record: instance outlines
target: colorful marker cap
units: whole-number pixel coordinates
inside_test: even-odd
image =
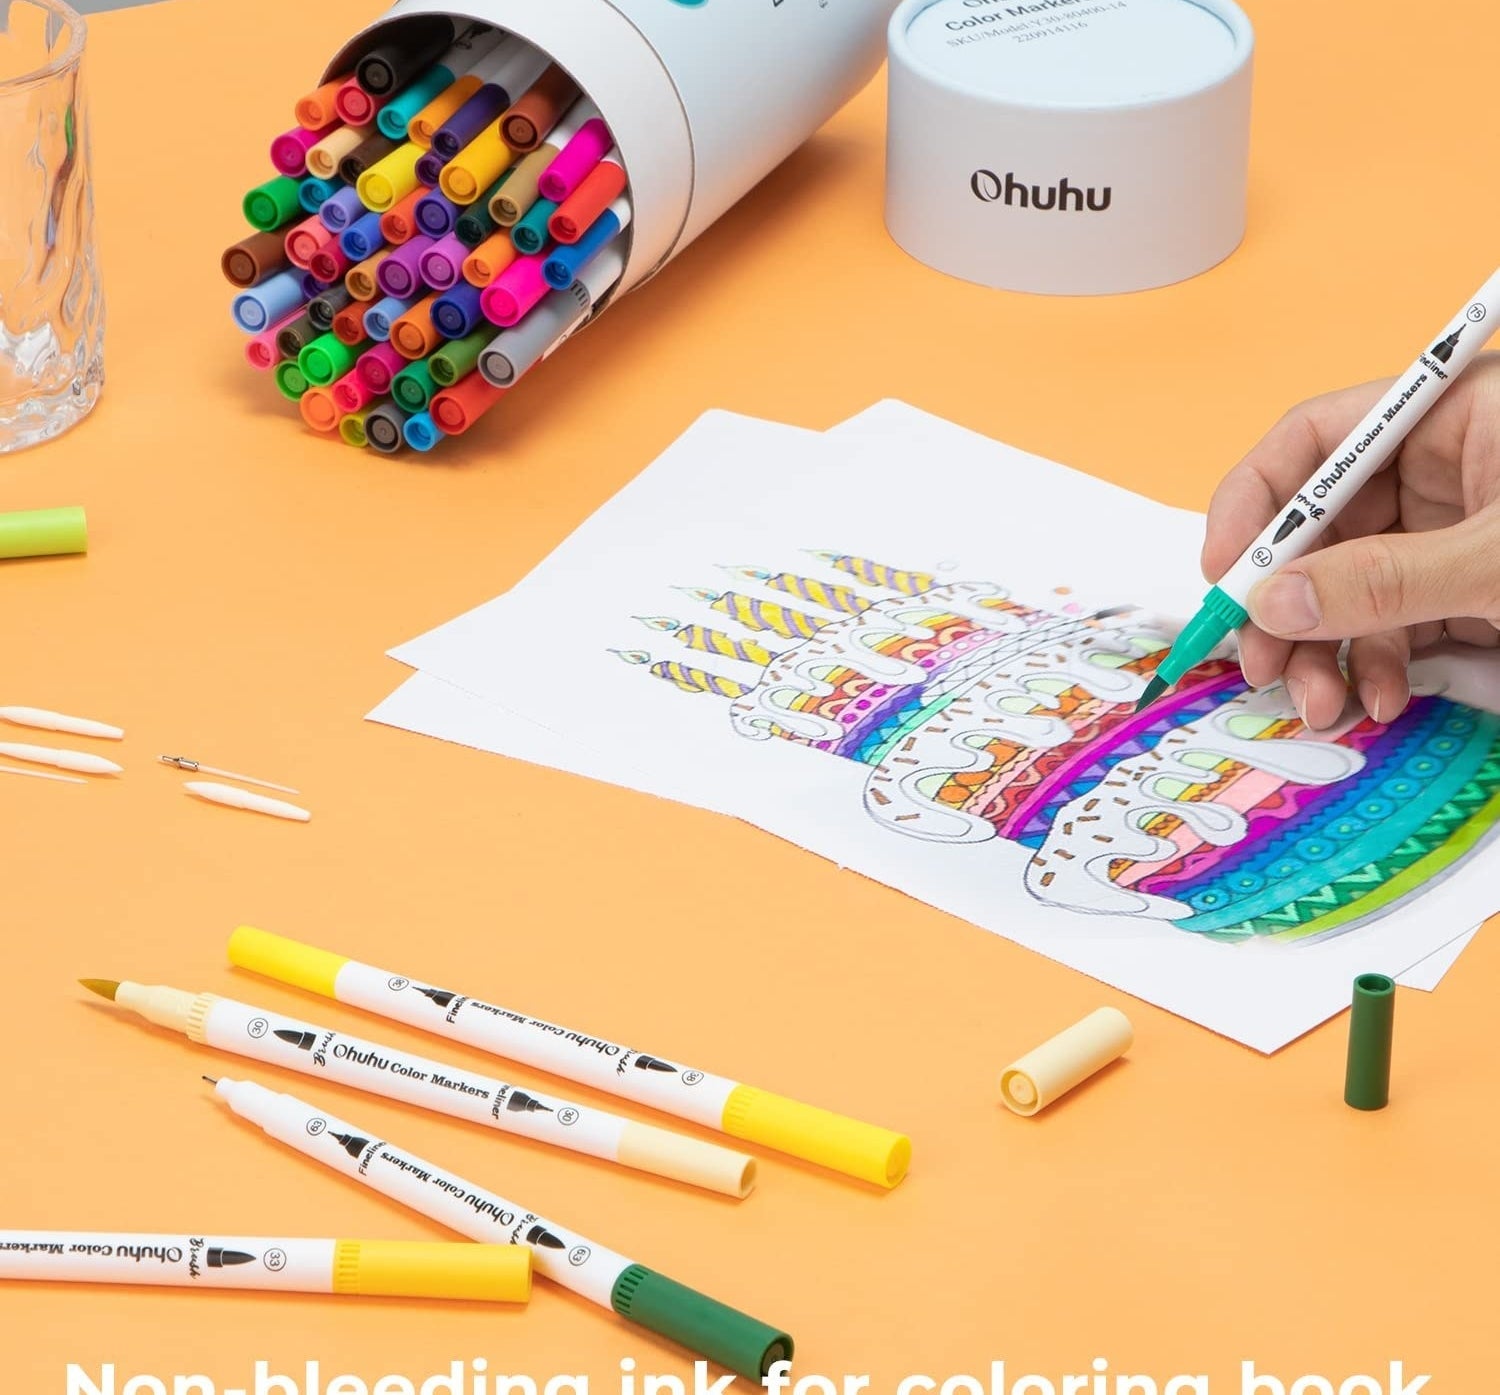
[[[721,1124],[726,1133],[887,1188],[896,1186],[905,1176],[910,1164],[911,1144],[905,1136],[752,1087],[739,1084],[727,1100]]]
[[[615,1312],[751,1380],[760,1381],[775,1362],[792,1359],[794,1343],[789,1335],[638,1264],[631,1264],[617,1279],[610,1298]]]
[[[335,1294],[451,1299],[517,1303],[528,1302],[532,1287],[531,1249],[524,1245],[423,1242],[338,1241],[335,1249],[333,1287]]]
[[[1382,974],[1364,974],[1355,979],[1350,1023],[1344,1099],[1351,1108],[1367,1111],[1381,1110],[1388,1104],[1392,1051],[1396,983]]]
[[[87,529],[85,512],[81,506],[7,513],[0,513],[0,560],[87,553]]]
[[[329,998],[336,997],[335,984],[339,972],[349,960],[345,957],[249,926],[240,926],[231,935],[227,948],[230,964]]]

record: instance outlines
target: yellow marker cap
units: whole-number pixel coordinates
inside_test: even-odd
[[[532,1284],[532,1251],[525,1245],[472,1243],[350,1241],[337,1241],[334,1263],[333,1290],[336,1294],[452,1299],[521,1303],[529,1301]]]
[[[407,142],[372,165],[359,177],[356,188],[360,200],[371,212],[385,213],[419,186],[416,167],[424,152],[415,143]]]
[[[241,926],[231,935],[228,946],[228,957],[233,965],[330,998],[336,998],[335,982],[339,972],[349,960],[345,957],[248,926]]]
[[[466,206],[474,203],[482,192],[490,187],[513,162],[514,153],[501,137],[499,125],[491,125],[480,132],[456,158],[444,165],[439,177],[439,186],[442,193],[455,204]]]
[[[731,1093],[724,1110],[721,1127],[730,1135],[777,1150],[884,1187],[894,1187],[904,1178],[910,1164],[911,1144],[905,1136],[742,1084]]]

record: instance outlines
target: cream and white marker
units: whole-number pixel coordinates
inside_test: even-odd
[[[28,727],[108,740],[121,740],[125,736],[122,728],[93,720],[31,707],[15,706],[0,707],[0,721]]]
[[[531,1292],[531,1251],[511,1246],[433,1242],[398,1242],[134,1233],[0,1230],[0,1280],[113,1284],[138,1286],[254,1290],[345,1295],[456,1299],[525,1303]]]
[[[83,985],[159,1026],[182,1032],[194,1042],[580,1153],[738,1198],[748,1195],[755,1182],[755,1162],[751,1157],[566,1100],[534,1094],[500,1080],[226,998],[128,982],[85,979]]]
[[[1133,1028],[1127,1017],[1116,1008],[1102,1007],[1009,1065],[1001,1075],[1001,1097],[1011,1111],[1029,1118],[1126,1053],[1134,1043]]]

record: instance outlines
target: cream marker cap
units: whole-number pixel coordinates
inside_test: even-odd
[[[1133,1043],[1133,1027],[1123,1012],[1105,1006],[1088,1016],[1008,1066],[1000,1078],[1002,1100],[1014,1112],[1029,1118],[1126,1053]]]
[[[532,1287],[532,1251],[525,1245],[470,1243],[354,1241],[337,1241],[334,1258],[333,1291],[338,1294],[527,1303]]]

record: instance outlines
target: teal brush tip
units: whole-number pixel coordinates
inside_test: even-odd
[[[1138,714],[1143,711],[1158,699],[1171,685],[1164,679],[1158,676],[1152,679],[1136,704],[1135,710]]]

